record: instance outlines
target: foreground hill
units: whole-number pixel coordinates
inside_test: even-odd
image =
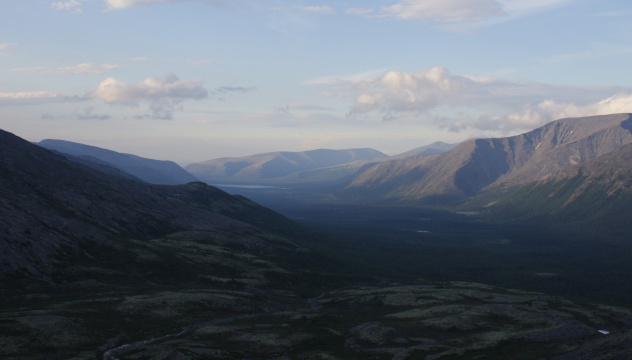
[[[455,200],[461,201],[467,197],[475,195],[484,188],[507,188],[519,186],[544,179],[570,167],[613,151],[621,146],[632,142],[632,122],[628,113],[611,115],[557,120],[525,134],[503,138],[470,140],[462,143],[445,153],[436,155],[411,157],[380,162],[366,169],[337,194],[343,198],[361,200],[369,199],[386,201]]]
[[[277,152],[261,154],[237,158],[224,158],[205,161],[188,165],[185,169],[200,179],[208,183],[230,183],[269,184],[278,182],[280,178],[284,178],[293,174],[323,168],[359,161],[373,160],[387,157],[387,155],[372,149],[358,149],[338,150],[321,149],[303,152]]]
[[[71,155],[70,159],[79,161],[86,165],[101,169],[105,166],[110,166],[133,176],[144,181],[155,184],[167,184],[172,185],[179,184],[183,184],[199,180],[172,161],[165,161],[149,159],[130,154],[126,154],[96,147],[62,140],[45,139],[38,143],[39,146],[65,154]]]

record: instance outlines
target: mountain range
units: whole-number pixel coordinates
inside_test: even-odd
[[[63,156],[27,142],[8,132],[0,131],[0,250],[0,275],[15,277],[37,277],[49,283],[60,277],[75,277],[82,273],[90,273],[101,266],[108,268],[119,261],[112,257],[135,258],[142,255],[133,255],[135,251],[163,252],[148,242],[143,245],[134,244],[135,241],[147,241],[186,232],[206,233],[207,239],[220,239],[224,243],[230,243],[231,234],[239,234],[241,245],[256,248],[299,248],[289,234],[303,233],[299,240],[311,237],[301,227],[285,218],[240,196],[234,196],[200,182],[193,182],[182,185],[157,185],[106,173],[67,159]],[[195,261],[184,260],[177,250],[168,255],[182,271],[195,265]],[[89,268],[76,265],[85,262],[94,262]]]
[[[231,195],[201,182],[173,185],[149,184],[98,159],[52,152],[0,129],[0,321],[0,357],[10,359],[124,359],[295,358],[299,359],[364,358],[432,359],[458,358],[613,360],[631,357],[632,312],[612,305],[574,303],[559,296],[458,281],[426,281],[418,278],[434,274],[397,271],[403,257],[419,262],[420,251],[434,251],[425,261],[454,262],[453,271],[494,272],[499,253],[538,259],[519,271],[518,284],[555,278],[541,253],[540,244],[527,234],[515,239],[490,237],[485,228],[477,230],[481,239],[469,239],[476,223],[462,224],[463,238],[426,231],[411,232],[415,239],[379,245],[381,233],[361,233],[365,220],[351,227],[353,242],[327,238],[241,196]],[[561,203],[550,211],[570,217],[578,207],[588,215],[595,209],[620,225],[629,219],[632,145],[627,135],[629,114],[587,119],[565,119],[551,124],[538,135],[530,133],[510,138],[474,140],[457,146],[445,153],[358,161],[285,175],[308,173],[325,177],[339,167],[356,169],[339,196],[379,169],[387,175],[384,185],[364,194],[361,201],[403,201],[388,188],[400,179],[426,181],[435,195],[454,195],[466,203],[494,199],[483,208],[505,215],[524,216],[549,198]],[[612,266],[610,258],[596,258],[592,264],[621,280],[630,278],[626,267]],[[480,258],[484,267],[467,265],[478,241],[491,250]],[[513,174],[538,164],[552,167],[522,181]],[[440,231],[430,218],[422,218],[413,210],[408,217]],[[326,206],[322,208],[328,216],[346,217]],[[468,183],[447,180],[466,179],[468,174],[480,174]],[[390,233],[398,226],[397,219],[387,219]],[[387,256],[393,269],[383,268],[380,259]],[[574,287],[568,280],[561,273],[559,283]],[[385,220],[378,206],[376,222]],[[562,249],[559,254],[573,254],[574,249]],[[426,195],[411,198],[423,204]],[[433,181],[424,180],[425,174],[433,174]],[[446,217],[442,211],[433,221]],[[607,246],[598,253],[607,254]]]
[[[482,191],[503,190],[522,186],[549,178],[563,176],[565,170],[589,160],[606,155],[632,141],[632,122],[629,114],[615,114],[604,116],[562,119],[549,123],[544,126],[523,134],[504,138],[476,139],[463,142],[447,152],[441,154],[401,158],[376,163],[358,175],[336,194],[344,198],[367,199],[378,201],[392,201],[409,202],[440,198],[461,200],[477,195]]]
[[[178,184],[183,184],[199,180],[172,161],[157,160],[149,159],[130,154],[121,153],[101,148],[68,141],[51,139],[46,139],[39,142],[38,145],[47,149],[56,151],[70,157],[74,160],[88,166],[107,172],[116,172],[111,169],[116,169],[148,183],[173,185]]]
[[[295,182],[295,180],[289,180],[285,177],[292,176],[304,177],[299,173],[345,164],[364,161],[371,161],[387,157],[387,155],[376,150],[366,149],[356,149],[338,150],[322,149],[300,152],[274,152],[236,158],[220,158],[187,165],[184,169],[207,183],[238,183],[263,184]]]

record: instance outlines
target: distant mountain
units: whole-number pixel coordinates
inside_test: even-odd
[[[632,121],[629,113],[557,120],[537,129],[520,135],[503,138],[469,140],[442,154],[389,160],[374,164],[356,177],[336,195],[349,199],[379,201],[409,201],[431,200],[444,201],[449,200],[460,201],[485,189],[507,189],[539,181],[570,167],[613,151],[622,146],[632,142]]]
[[[430,155],[438,154],[446,152],[454,148],[457,144],[450,144],[440,141],[413,149],[403,153],[392,156],[391,158],[404,158],[413,156]]]
[[[134,155],[121,153],[88,145],[61,140],[45,139],[38,143],[39,146],[65,154],[72,155],[71,161],[80,159],[83,164],[102,170],[108,171],[103,166],[110,166],[129,174],[143,181],[155,184],[167,184],[172,185],[179,184],[183,184],[199,180],[172,161],[163,161],[144,158]]]
[[[373,160],[387,157],[387,155],[372,149],[358,149],[338,150],[320,149],[303,152],[274,152],[236,158],[224,158],[205,161],[188,165],[185,169],[200,179],[208,183],[253,183],[268,184],[277,182],[282,178],[297,173],[359,161]]]

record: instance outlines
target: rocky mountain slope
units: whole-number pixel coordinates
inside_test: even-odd
[[[110,166],[133,176],[144,181],[155,184],[167,184],[171,185],[182,184],[199,180],[172,161],[166,161],[149,159],[130,154],[126,154],[96,147],[62,140],[45,139],[38,143],[39,146],[65,154],[71,155],[70,159],[79,161],[86,165],[103,170],[103,166]]]
[[[309,234],[299,226],[285,218],[242,197],[229,195],[218,189],[199,182],[176,186],[156,185],[125,179],[89,168],[27,142],[7,132],[0,131],[0,254],[0,276],[37,277],[50,281],[62,273],[66,276],[75,263],[94,259],[95,263],[106,264],[116,262],[111,257],[120,250],[122,258],[130,255],[123,245],[130,241],[145,241],[183,232],[207,233],[209,238],[229,238],[238,233],[246,239],[243,245],[275,248],[272,244],[293,248],[300,247],[283,237],[295,232],[309,239]],[[188,263],[184,261],[180,266],[186,268]]]
[[[515,218],[524,219],[544,219],[548,222],[572,226],[582,231],[624,235],[630,230],[631,225],[629,220],[632,215],[632,157],[632,143],[622,146],[611,152],[563,169],[539,181],[516,187],[499,195],[495,189],[490,190],[498,199],[484,207],[484,211],[490,212],[499,219]],[[484,193],[480,197],[490,196]]]
[[[261,154],[237,158],[224,158],[205,161],[188,165],[185,169],[200,179],[208,183],[236,183],[265,184],[278,183],[280,179],[294,174],[358,161],[373,160],[387,157],[387,155],[372,149],[358,149],[338,150],[321,149],[303,152],[277,152]]]
[[[440,198],[462,199],[476,194],[484,188],[505,189],[523,185],[544,179],[565,169],[613,151],[621,146],[632,142],[632,121],[629,114],[616,114],[612,115],[565,119],[554,121],[542,127],[520,135],[504,138],[470,140],[462,143],[444,154],[390,160],[377,163],[360,174],[337,194],[343,198],[360,200],[365,199],[396,201],[418,201],[423,199]]]

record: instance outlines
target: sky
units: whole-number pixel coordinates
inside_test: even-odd
[[[0,128],[33,142],[48,138],[68,140],[151,158],[186,163],[276,151],[302,151],[316,149],[372,148],[393,155],[437,141],[453,143],[476,137],[498,137],[523,133],[560,118],[632,112],[632,3],[627,0],[366,0],[362,1],[206,0],[0,0]]]

